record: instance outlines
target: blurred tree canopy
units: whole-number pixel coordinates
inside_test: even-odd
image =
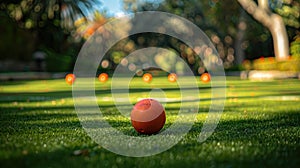
[[[100,0],[51,0],[47,1],[37,0],[2,0],[0,3],[0,28],[1,32],[0,51],[0,59],[16,59],[26,61],[31,60],[31,53],[35,50],[41,48],[46,49],[50,54],[62,58],[64,54],[76,57],[79,50],[85,39],[92,35],[97,28],[109,20],[103,14],[99,12]],[[183,17],[191,21],[203,30],[211,40],[215,46],[226,68],[241,64],[246,59],[252,60],[263,56],[268,57],[274,55],[271,33],[262,24],[258,22],[241,7],[237,0],[209,0],[205,1],[195,0],[159,0],[155,1],[139,0],[123,0],[124,9],[129,12],[148,11],[162,11],[172,13]],[[122,58],[131,52],[138,49],[151,46],[157,46],[171,49],[179,54],[182,58],[188,62],[191,69],[198,73],[203,73],[205,70],[203,63],[188,46],[179,40],[172,37],[161,34],[153,33],[135,34],[134,35],[122,40],[117,44],[107,53],[108,57],[103,61],[106,68],[113,68],[121,62]],[[282,17],[286,27],[289,40],[291,43],[299,32],[299,22],[300,0],[269,0],[269,9]]]
[[[81,38],[75,38],[78,36],[77,32],[78,20],[81,20],[80,25],[82,29],[83,22],[86,24],[95,20],[94,13],[99,10],[101,3],[99,0],[49,0],[45,1],[41,0],[2,0],[0,3],[0,18],[1,27],[0,25],[1,34],[0,51],[0,60],[11,60],[28,61],[32,60],[32,53],[36,50],[44,50],[52,60],[56,60],[63,59],[70,60],[70,57],[76,57],[79,50],[83,42]],[[53,57],[59,57],[56,59]],[[77,25],[75,24],[77,20]]]
[[[101,3],[99,0],[49,0],[45,1],[41,0],[3,0],[0,4],[2,10],[3,10],[13,19],[17,22],[20,27],[28,29],[36,29],[49,26],[51,24],[58,27],[60,26],[64,28],[74,28],[73,24],[77,19],[88,16],[96,10],[98,10]]]
[[[228,68],[235,64],[241,64],[246,59],[252,60],[263,56],[267,57],[274,56],[273,46],[271,33],[261,23],[256,21],[251,15],[248,15],[236,0],[206,0],[208,1],[192,0],[187,1],[179,0],[169,0],[149,2],[138,0],[124,0],[124,9],[135,12],[138,11],[149,11],[147,10],[162,11],[172,13],[183,17],[191,21],[204,31],[215,45],[224,63],[225,68]],[[299,8],[300,10],[299,0],[288,0],[280,1],[270,0],[269,7],[272,11],[282,16],[287,28],[289,41],[292,41],[296,34],[299,27]],[[138,45],[139,45],[137,39],[131,39]],[[194,66],[201,66],[201,62]]]

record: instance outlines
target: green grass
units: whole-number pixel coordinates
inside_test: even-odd
[[[84,131],[76,114],[72,97],[72,87],[68,85],[62,80],[24,81],[0,82],[0,167],[163,167],[255,167],[299,167],[300,161],[300,81],[296,79],[252,82],[235,78],[228,78],[226,92],[227,99],[222,117],[214,133],[204,143],[198,143],[196,139],[200,132],[211,102],[211,89],[209,84],[198,83],[200,94],[199,110],[197,120],[188,134],[174,147],[157,155],[141,158],[127,157],[114,154],[95,143]],[[129,135],[136,136],[143,136],[136,133],[131,126],[130,119],[119,114],[111,99],[110,82],[103,84],[96,81],[96,93],[100,108],[111,125]],[[139,79],[134,79],[130,84],[130,99],[133,104],[140,98],[152,96],[165,96],[169,98],[177,98],[181,95],[177,85],[168,83],[165,78],[153,78],[152,84],[145,84]],[[164,130],[171,125],[180,107],[180,102],[174,101],[165,104],[167,120]],[[154,88],[161,88],[163,91],[150,92]],[[81,154],[73,154],[79,150]]]

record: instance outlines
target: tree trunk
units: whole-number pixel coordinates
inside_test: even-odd
[[[282,61],[287,59],[289,55],[289,45],[288,38],[285,26],[282,17],[276,14],[270,12],[268,5],[268,0],[258,0],[258,5],[252,0],[237,0],[243,8],[259,22],[269,29],[271,33],[273,40],[274,50],[275,56],[278,61]]]
[[[239,18],[239,22],[237,26],[238,28],[238,33],[237,33],[234,45],[235,51],[235,62],[237,65],[241,65],[243,62],[245,58],[245,54],[244,50],[242,46],[244,39],[245,32],[247,28],[247,23],[246,25],[245,19],[244,17],[246,13],[245,12],[241,10],[241,13]]]

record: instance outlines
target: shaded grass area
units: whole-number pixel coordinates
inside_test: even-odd
[[[72,88],[60,80],[34,81],[0,82],[0,159],[1,167],[141,167],[159,167],[163,166],[172,167],[254,167],[299,167],[300,161],[300,80],[282,80],[259,82],[242,81],[235,78],[228,78],[226,92],[227,99],[222,117],[214,133],[204,143],[198,143],[197,138],[200,132],[211,103],[210,84],[198,83],[200,95],[199,109],[196,121],[189,133],[176,145],[169,150],[157,155],[141,158],[135,158],[116,155],[103,148],[96,143],[85,133],[75,112],[72,96]],[[121,116],[111,99],[110,85],[110,81],[104,84],[96,83],[98,102],[106,120],[114,127],[127,135],[140,136],[132,128],[128,117]],[[173,98],[179,96],[180,91],[177,85],[166,83],[165,78],[156,78],[151,84],[146,84],[135,78],[131,83],[129,91],[133,103],[142,97],[147,97],[153,88],[162,88],[167,97]],[[167,121],[164,129],[168,128],[174,120],[180,107],[180,102],[176,101],[165,103]]]

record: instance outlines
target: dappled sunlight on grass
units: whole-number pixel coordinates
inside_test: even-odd
[[[38,167],[45,165],[56,167],[62,167],[66,165],[92,167],[104,162],[109,166],[116,165],[121,167],[125,164],[130,167],[142,164],[147,164],[158,167],[165,163],[171,166],[208,166],[212,164],[228,167],[240,167],[246,165],[259,165],[263,167],[279,167],[287,165],[294,167],[299,166],[300,105],[299,101],[300,93],[300,81],[295,79],[260,82],[241,80],[230,78],[227,82],[225,107],[221,118],[215,131],[206,141],[200,144],[196,141],[198,137],[211,106],[211,101],[218,98],[212,98],[210,84],[198,83],[199,97],[185,98],[181,105],[180,90],[175,83],[167,83],[167,78],[154,78],[151,83],[145,83],[139,78],[133,79],[129,88],[130,104],[123,104],[130,109],[141,98],[155,96],[160,99],[164,95],[167,99],[161,99],[164,105],[167,117],[165,126],[161,131],[167,130],[178,118],[179,109],[189,111],[191,104],[196,102],[199,106],[194,124],[190,131],[179,143],[169,150],[154,156],[142,158],[134,158],[119,156],[106,150],[94,142],[86,133],[82,127],[75,111],[72,95],[72,86],[67,85],[63,80],[2,82],[0,92],[0,137],[1,141],[0,148],[0,162],[5,166],[21,167],[25,166]],[[121,114],[116,107],[111,94],[110,80],[105,83],[95,82],[97,102],[104,117],[94,116],[94,121],[105,120],[112,126],[126,135],[143,137],[148,135],[140,135],[131,126],[130,118]],[[78,156],[72,153],[81,149],[84,153]],[[212,113],[212,117],[219,115]],[[158,87],[162,90],[153,90]]]

